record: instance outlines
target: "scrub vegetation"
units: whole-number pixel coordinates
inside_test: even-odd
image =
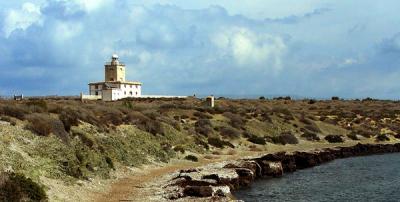
[[[271,146],[314,143],[337,143],[368,140],[375,141],[391,141],[400,137],[400,106],[399,102],[368,99],[347,101],[336,99],[326,101],[310,100],[292,100],[285,97],[280,99],[239,100],[217,99],[215,108],[206,107],[202,100],[193,98],[183,99],[129,99],[115,102],[64,100],[28,100],[18,101],[0,100],[0,113],[0,169],[4,172],[0,185],[1,191],[0,196],[7,194],[6,189],[16,186],[21,190],[20,195],[15,197],[48,200],[44,190],[52,188],[42,184],[42,177],[61,181],[66,184],[75,184],[78,180],[89,181],[94,178],[109,178],[111,172],[122,167],[135,167],[154,162],[168,162],[172,157],[190,161],[199,161],[202,155],[221,154],[223,150],[228,154],[236,154],[241,151],[267,150]],[[25,190],[25,186],[32,188],[32,190]]]

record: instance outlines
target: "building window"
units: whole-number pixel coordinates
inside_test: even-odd
[[[131,97],[133,94],[131,90],[130,93]]]
[[[95,95],[98,96],[100,94],[97,92],[95,92]]]
[[[126,91],[124,91],[124,95],[126,95]]]
[[[119,69],[122,71],[122,68]]]
[[[136,95],[138,95],[138,92],[136,92]]]

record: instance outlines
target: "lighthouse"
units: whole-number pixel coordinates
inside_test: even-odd
[[[89,83],[89,95],[98,99],[106,101],[112,101],[132,97],[132,98],[141,96],[141,91],[142,83],[135,81],[126,81],[126,68],[125,64],[119,61],[119,55],[113,54],[110,62],[107,62],[104,66],[105,76],[105,80],[100,82],[93,82]]]

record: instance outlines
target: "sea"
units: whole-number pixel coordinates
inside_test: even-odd
[[[290,201],[303,202],[328,202],[332,201],[343,202],[353,202],[357,201],[368,202],[395,202],[400,201],[400,152],[394,154],[374,155],[370,156],[346,158],[347,159],[338,159],[315,167],[297,171],[293,173],[286,173],[282,178],[273,178],[256,180],[250,187],[236,191],[234,195],[238,200],[242,200],[248,202],[266,201],[279,202]]]

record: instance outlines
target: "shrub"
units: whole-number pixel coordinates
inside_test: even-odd
[[[201,119],[210,119],[213,117],[207,114],[202,112],[197,111],[193,113],[193,115]]]
[[[34,182],[30,179],[21,174],[11,173],[2,173],[0,176],[0,201],[47,201],[47,196],[42,186]]]
[[[294,120],[294,116],[293,115],[290,111],[289,109],[281,107],[276,107],[272,109],[272,112],[282,116],[283,114],[283,118],[287,120]]]
[[[202,140],[198,138],[195,139],[195,144],[199,145],[203,147],[207,150],[209,149],[209,145],[205,142]]]
[[[310,99],[308,102],[308,104],[315,104],[317,101],[313,99]]]
[[[230,120],[230,122],[229,122],[232,127],[240,129],[244,126],[245,122],[245,119],[244,119],[240,116],[236,114],[234,114],[230,112],[227,112],[223,113],[224,116]]]
[[[184,158],[187,160],[195,162],[198,162],[198,157],[197,157],[193,155],[188,155]]]
[[[344,140],[341,135],[327,135],[326,137],[325,135],[325,140],[326,140],[330,143],[340,143],[344,142]]]
[[[277,136],[271,137],[272,142],[276,144],[284,144],[282,145],[291,144],[298,144],[298,140],[292,133],[288,132],[285,132]]]
[[[284,97],[278,97],[272,98],[275,100],[291,100],[291,97],[290,96],[286,96]]]
[[[310,125],[307,125],[304,127],[305,129],[315,133],[321,133],[321,131],[315,123],[314,123]]]
[[[15,106],[2,106],[4,107],[0,108],[0,114],[1,114],[16,118],[20,120],[25,120],[25,115],[30,113],[28,111],[21,107]]]
[[[114,169],[115,169],[115,167],[112,159],[108,156],[106,156],[105,159],[106,162],[109,167],[109,168]]]
[[[400,139],[400,134],[397,134],[393,136],[397,139]]]
[[[231,127],[221,127],[219,131],[220,131],[220,134],[224,137],[231,138],[235,139],[233,138],[239,138],[240,134],[239,131]]]
[[[14,118],[12,118],[7,116],[5,117],[0,117],[0,120],[3,121],[10,123],[10,125],[15,126],[17,123]]]
[[[380,134],[376,136],[376,141],[388,141],[391,139],[385,134]]]
[[[197,121],[196,120],[195,127],[195,131],[199,134],[206,136],[210,134],[212,132],[212,128],[211,128],[212,126],[210,120],[206,119],[201,119]]]
[[[112,125],[116,126],[120,125],[124,123],[123,118],[124,117],[122,112],[116,109],[105,107],[102,110],[102,114],[100,117],[100,119],[101,123],[109,125],[113,124]]]
[[[338,96],[334,96],[330,99],[333,100],[339,100],[339,97]]]
[[[93,147],[95,144],[95,140],[88,136],[88,135],[81,131],[74,131],[72,135],[75,137],[76,136],[78,136],[82,143],[90,148],[94,148]]]
[[[47,112],[48,109],[46,101],[42,100],[30,100],[25,104],[30,108],[32,112],[40,113]]]
[[[355,133],[351,133],[346,136],[352,140],[359,140],[359,139]]]
[[[265,145],[266,143],[266,142],[265,138],[256,136],[255,135],[251,135],[251,136],[247,138],[248,141],[254,143],[254,144]]]
[[[213,137],[209,137],[208,139],[208,143],[213,146],[219,148],[224,148],[226,146],[233,148],[234,148],[234,144],[233,146],[230,142],[221,140],[221,139]]]
[[[183,154],[185,153],[185,150],[183,146],[179,145],[177,146],[175,146],[174,149],[175,152],[179,152]]]
[[[125,121],[137,126],[139,129],[150,133],[154,135],[159,134],[164,134],[164,130],[162,127],[161,123],[153,117],[151,117],[155,119],[152,119],[146,116],[140,112],[131,112],[126,116],[126,120]],[[150,114],[148,114],[151,116],[154,116]]]
[[[301,137],[304,138],[309,141],[319,141],[320,139],[320,138],[317,134],[307,130],[305,130],[303,134],[302,133]]]
[[[52,127],[53,121],[50,116],[42,114],[33,114],[28,117],[29,124],[27,127],[28,129],[37,134],[42,136],[46,136],[50,135],[52,131]]]
[[[306,118],[304,114],[303,113],[299,119],[299,121],[307,125],[312,125],[313,123],[310,119]]]
[[[360,128],[352,132],[353,133],[360,135],[366,138],[371,138],[369,137],[373,136],[373,132],[367,129],[363,128]]]
[[[61,120],[64,125],[65,130],[68,132],[70,131],[72,126],[78,126],[79,123],[78,116],[75,111],[69,111],[71,112],[64,111],[63,110],[59,116],[60,121]]]
[[[272,123],[272,120],[270,116],[267,112],[265,112],[261,114],[262,120],[262,121],[266,121],[267,122]]]
[[[260,100],[265,100],[265,97],[264,96],[260,96],[259,99]]]
[[[30,115],[27,118],[29,122],[29,123],[26,128],[37,134],[41,136],[47,136],[51,134],[52,133],[57,136],[66,143],[68,140],[68,133],[65,131],[63,123],[59,120],[53,118],[46,114],[39,114],[35,113]]]

